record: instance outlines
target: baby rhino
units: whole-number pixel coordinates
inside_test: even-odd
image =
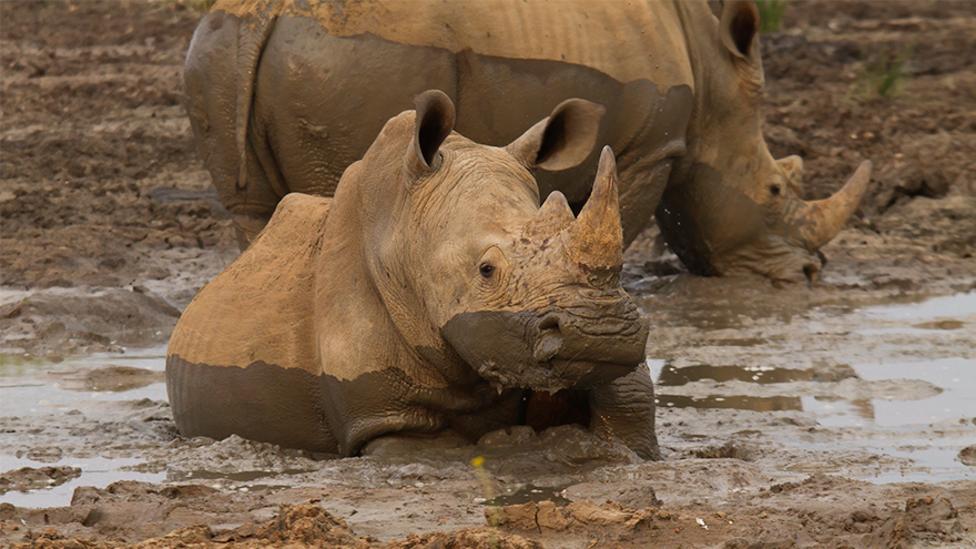
[[[576,217],[562,194],[554,191],[542,205],[532,169],[561,170],[580,164],[593,149],[603,107],[571,98],[505,148],[479,145],[454,132],[454,105],[442,91],[427,91],[416,98],[416,107],[389,120],[363,158],[345,170],[333,199],[291,193],[279,205],[268,226],[240,258],[196,295],[172,335],[167,355],[168,394],[179,430],[189,436],[225,437],[232,434],[291,447],[347,455],[415,438],[452,437],[474,441],[489,431],[523,423],[538,427],[580,422],[601,435],[617,437],[643,457],[656,457],[653,386],[644,359],[648,329],[631,298],[621,289],[622,237],[614,157],[604,149],[590,199]]]

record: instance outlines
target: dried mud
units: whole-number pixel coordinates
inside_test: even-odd
[[[198,288],[237,256],[233,231],[194,152],[180,101],[179,70],[200,2],[0,2],[0,531],[0,545],[64,547],[274,545],[337,547],[972,546],[976,541],[976,181],[976,8],[971,2],[789,2],[781,31],[764,36],[767,134],[774,155],[801,154],[806,162],[804,194],[814,199],[835,190],[861,158],[872,158],[877,168],[869,198],[853,223],[823,250],[830,260],[818,285],[774,287],[759,279],[705,279],[688,276],[670,253],[650,259],[651,230],[629,251],[624,280],[653,322],[648,359],[658,385],[658,427],[664,460],[644,463],[626,449],[569,426],[536,433],[526,426],[488,435],[476,445],[451,449],[419,447],[409,454],[339,459],[242,440],[185,439],[176,434],[161,380],[163,345],[179,313]],[[894,97],[870,93],[870,68],[886,57],[905,59]]]

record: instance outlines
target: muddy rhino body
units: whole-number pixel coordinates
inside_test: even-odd
[[[763,77],[758,40],[758,14],[751,2],[729,0],[717,18],[704,1],[528,1],[420,2],[400,0],[349,2],[220,0],[200,24],[190,45],[185,72],[188,109],[197,142],[224,204],[232,211],[246,243],[263,227],[278,201],[290,191],[331,197],[344,167],[360,157],[387,118],[407,107],[415,94],[432,86],[445,90],[458,106],[458,130],[478,142],[503,145],[519,135],[523,121],[538,119],[567,97],[583,97],[608,107],[597,141],[616,150],[622,184],[620,200],[626,245],[631,242],[655,215],[669,245],[693,272],[707,275],[750,272],[785,280],[814,276],[822,262],[817,249],[838,232],[866,189],[869,172],[865,167],[833,199],[806,203],[799,198],[802,164],[797,156],[774,161],[763,140],[759,107]],[[586,199],[597,158],[596,152],[574,170],[537,173],[542,196],[559,189],[577,211]]]
[[[622,441],[643,457],[655,457],[653,386],[644,360],[648,326],[619,282],[623,242],[616,171],[608,148],[603,154],[590,198],[576,217],[561,193],[551,193],[542,205],[531,168],[571,168],[593,149],[602,108],[579,100],[567,101],[505,148],[478,145],[453,132],[455,107],[444,93],[428,92],[419,97],[418,108],[390,119],[363,158],[346,169],[333,199],[294,193],[282,199],[267,227],[237,260],[196,295],[176,326],[167,351],[167,388],[176,423],[182,433],[220,438],[233,434],[285,446],[353,456],[366,445],[393,437],[448,436],[472,442],[489,431],[521,423],[538,427],[575,422]]]

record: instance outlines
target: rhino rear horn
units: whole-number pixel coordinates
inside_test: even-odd
[[[455,123],[455,107],[452,101],[442,90],[428,90],[415,97],[415,125],[414,134],[407,152],[407,164],[413,173],[420,174],[436,169],[439,164],[440,156],[438,152],[440,146],[453,130]]]
[[[619,269],[623,262],[623,235],[619,205],[619,196],[615,158],[612,149],[608,146],[603,148],[596,176],[591,194],[572,227],[572,247],[576,261],[585,266],[598,269]]]
[[[545,237],[559,232],[573,224],[576,218],[564,194],[559,191],[552,191],[531,220],[526,224],[526,233],[537,236]]]
[[[802,223],[800,233],[806,247],[811,250],[817,250],[835,237],[858,208],[862,198],[866,191],[871,178],[872,166],[871,161],[863,161],[854,173],[841,189],[828,198],[815,201],[806,202],[800,213]]]
[[[540,168],[552,171],[564,170],[575,166],[582,162],[590,155],[596,142],[602,117],[605,111],[603,106],[582,99],[572,98],[558,104],[548,117],[537,123],[522,135],[506,147],[507,151],[528,169]]]

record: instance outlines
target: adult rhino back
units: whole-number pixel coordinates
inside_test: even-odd
[[[684,150],[684,130],[691,110],[690,68],[680,61],[684,45],[674,11],[652,14],[639,2],[605,3],[568,2],[556,4],[487,2],[466,3],[462,11],[453,4],[404,2],[294,3],[218,2],[199,28],[188,56],[186,76],[191,119],[219,191],[248,237],[253,237],[282,195],[290,191],[331,196],[344,166],[359,158],[387,118],[407,107],[415,94],[432,87],[444,90],[457,104],[457,129],[478,142],[501,145],[520,135],[524,121],[543,117],[565,98],[580,97],[609,106],[597,140],[614,148],[622,178],[621,199],[626,243],[646,225],[667,180],[672,159]],[[576,210],[585,202],[598,159],[596,149],[575,170],[537,173],[541,192],[562,191]],[[251,109],[233,130],[201,131],[215,126],[207,116],[223,117],[232,104],[238,113]],[[229,43],[251,45],[254,36],[264,37],[259,60]],[[215,80],[209,67],[221,64],[223,74],[234,63],[235,77]],[[629,43],[628,50],[667,54],[622,55],[617,43]],[[214,55],[216,48],[239,55]],[[240,83],[253,78],[250,88]]]

